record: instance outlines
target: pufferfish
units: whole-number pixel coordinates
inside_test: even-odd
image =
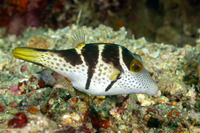
[[[107,43],[93,43],[85,44],[85,35],[81,32],[75,32],[71,37],[71,42],[77,45],[76,48],[64,50],[57,50],[41,49],[21,47],[16,48],[12,50],[13,57],[20,59],[40,65],[49,68],[58,73],[62,75],[71,82],[72,86],[77,90],[95,95],[116,95],[120,94],[141,93],[152,95],[156,95],[159,88],[143,65],[142,59],[138,55],[134,54],[127,49],[123,46],[117,44]]]

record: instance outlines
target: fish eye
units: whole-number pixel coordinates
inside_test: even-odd
[[[141,71],[143,67],[142,63],[138,60],[137,59],[133,59],[130,64],[130,70],[134,72],[140,72]]]

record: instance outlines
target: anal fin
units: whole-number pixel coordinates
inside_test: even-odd
[[[55,85],[54,87],[57,88],[68,88],[73,85],[71,84],[70,80],[65,77],[62,77],[60,78],[59,79]]]
[[[71,83],[71,81],[66,77],[64,77],[64,79]]]

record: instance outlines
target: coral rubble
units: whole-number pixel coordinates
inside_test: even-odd
[[[33,131],[38,132],[78,132],[82,131],[87,133],[94,132],[200,132],[200,78],[200,43],[195,46],[186,45],[181,48],[175,46],[148,42],[144,38],[136,39],[134,37],[127,39],[127,30],[123,27],[116,31],[109,27],[102,25],[94,29],[90,27],[82,27],[86,37],[86,43],[95,42],[106,42],[120,44],[126,47],[131,51],[141,56],[147,69],[152,75],[153,79],[158,83],[160,90],[156,96],[151,96],[143,94],[137,94],[97,97],[74,90],[70,84],[63,84],[63,77],[48,69],[15,59],[11,56],[11,50],[16,47],[21,46],[32,46],[49,48],[54,49],[67,49],[75,46],[67,41],[67,37],[77,26],[73,25],[68,27],[54,31],[50,29],[46,30],[42,28],[34,29],[26,29],[23,33],[23,37],[14,39],[10,35],[0,40],[0,107],[0,130],[11,131],[17,127],[23,132]],[[34,39],[36,43],[32,44],[32,41],[26,44],[28,38]]]

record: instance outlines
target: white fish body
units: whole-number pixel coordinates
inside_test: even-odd
[[[29,48],[15,48],[12,52],[14,57],[38,64],[49,68],[53,70],[62,75],[71,81],[73,87],[78,90],[83,92],[90,93],[94,95],[115,95],[120,94],[139,93],[143,93],[151,95],[155,95],[159,89],[157,85],[146,70],[142,62],[141,58],[137,55],[132,53],[127,49],[121,45],[106,43],[95,43],[85,44],[84,40],[84,36],[77,32],[72,38],[74,43],[78,44],[77,48],[65,50],[52,50]]]

